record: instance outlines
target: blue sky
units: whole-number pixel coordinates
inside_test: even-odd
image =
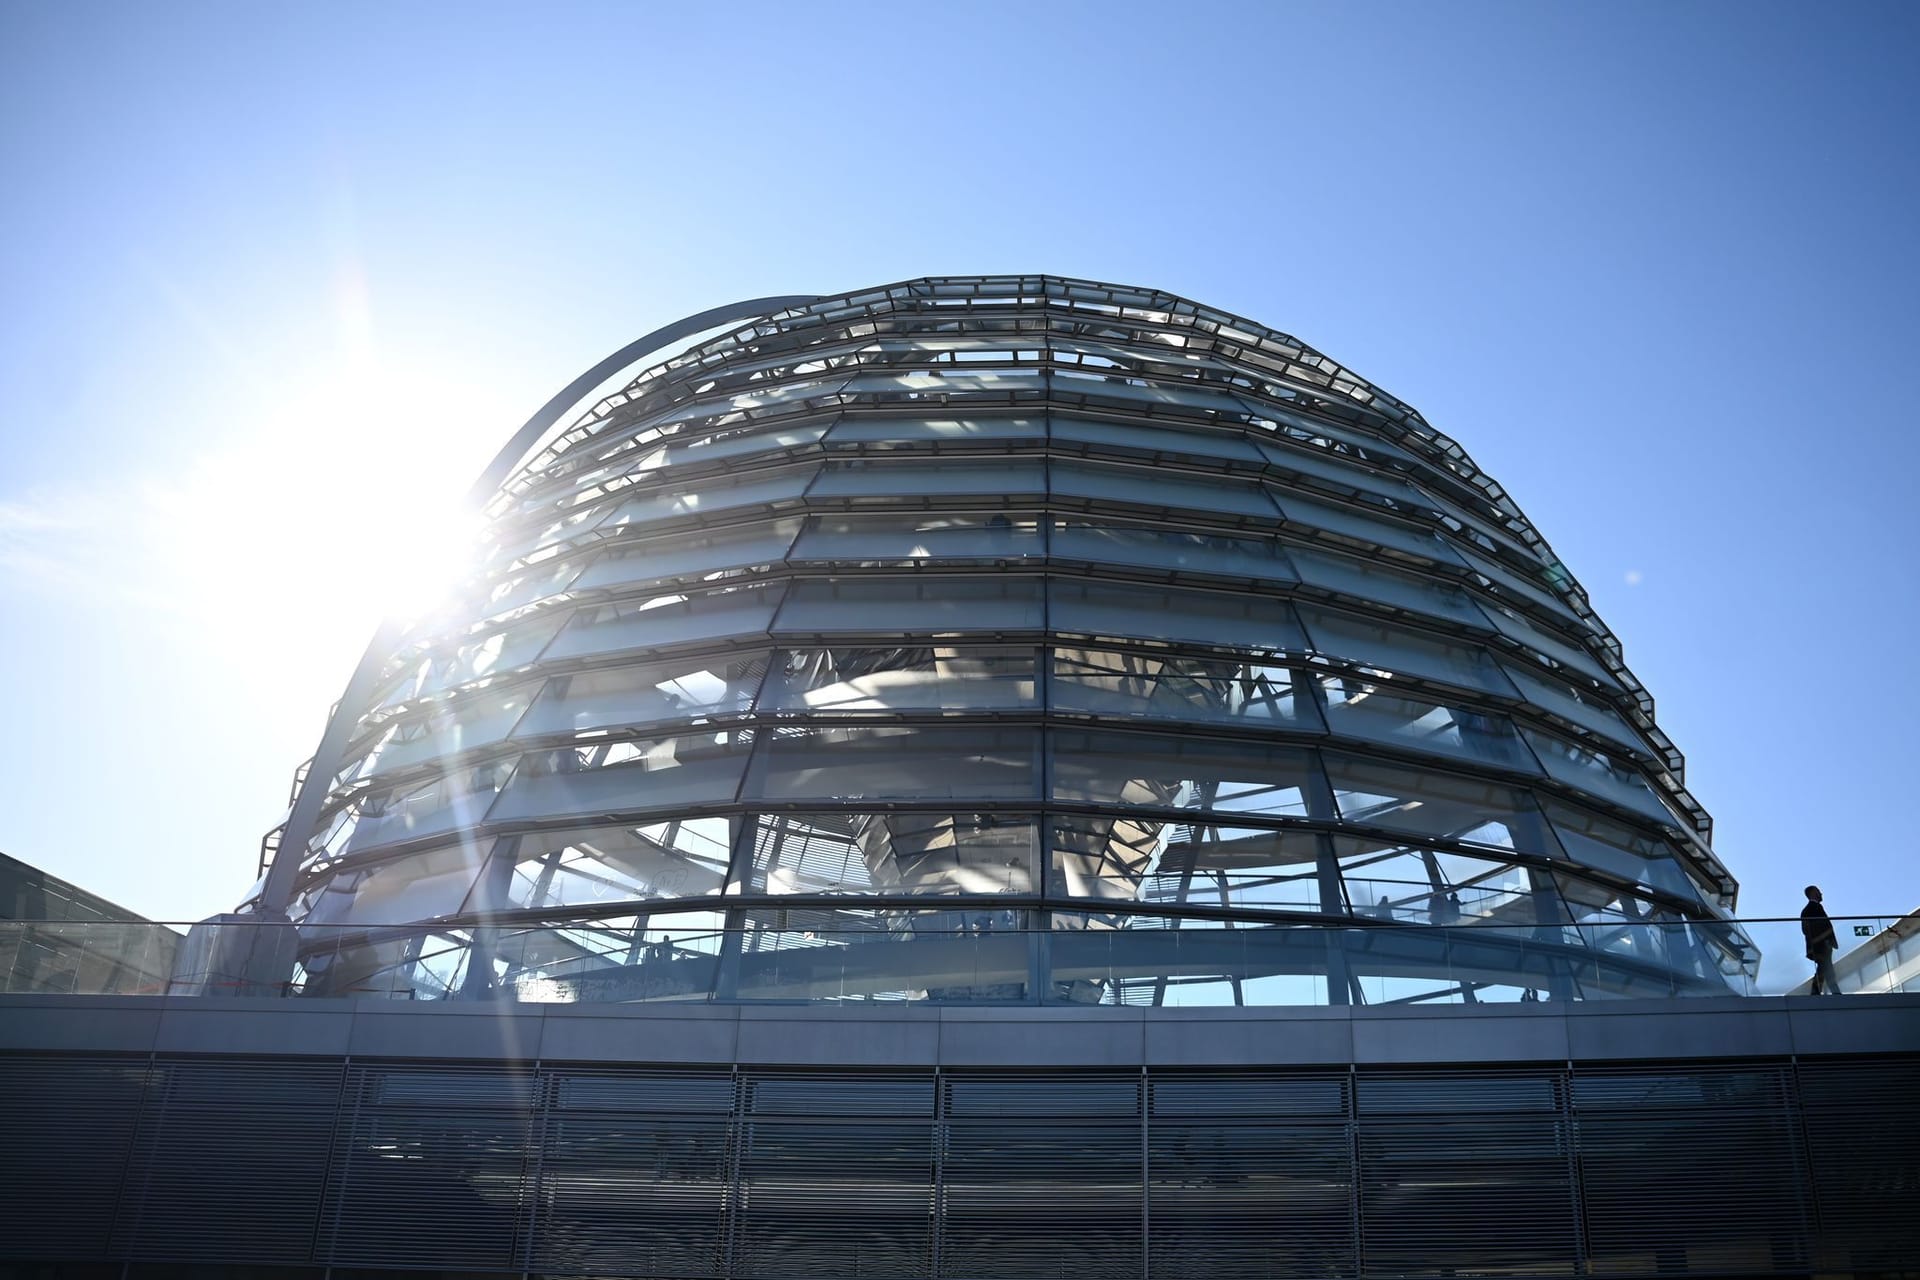
[[[60,4],[18,0],[0,21],[0,662],[9,730],[0,741],[0,847],[162,918],[195,918],[230,904],[379,611],[379,549],[461,488],[515,425],[583,367],[658,323],[738,297],[841,290],[926,273],[1041,270],[1164,287],[1293,332],[1422,410],[1510,490],[1581,579],[1656,698],[1752,915],[1791,914],[1816,875],[1837,913],[1920,906],[1920,873],[1900,797],[1915,794],[1916,444],[1913,419],[1920,10],[1901,4],[812,5]]]

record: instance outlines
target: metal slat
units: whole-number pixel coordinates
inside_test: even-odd
[[[1790,1076],[1781,1066],[1580,1070],[1570,1084],[1590,1252],[1595,1270],[1661,1274],[1734,1273],[1761,1275],[1804,1269],[1810,1240],[1805,1183],[1789,1101]]]
[[[725,1271],[728,1223],[732,1212],[731,1169],[738,1082],[729,1070],[664,1071],[627,1068],[561,1068],[548,1072],[549,1111],[540,1137],[532,1265],[539,1269],[713,1277]]]
[[[945,1079],[945,1115],[956,1119],[1026,1116],[1077,1116],[1133,1119],[1140,1113],[1141,1082],[1138,1075],[1069,1075],[1056,1073],[1021,1075],[948,1075]]]
[[[357,1267],[560,1277],[857,1277],[861,1280],[1209,1280],[1500,1275],[1798,1276],[1899,1273],[1920,1256],[1920,1060],[1905,1058],[1454,1070],[1057,1072],[662,1069],[619,1065],[546,1068],[325,1060],[0,1054],[0,1258],[209,1275],[328,1265],[344,1280]]]
[[[1449,1120],[1367,1120],[1357,1129],[1363,1276],[1433,1275],[1450,1269],[1480,1269],[1534,1275],[1573,1274],[1578,1268],[1577,1231],[1571,1187],[1571,1154],[1566,1125],[1558,1118],[1465,1113]]]
[[[1148,1145],[1149,1272],[1158,1280],[1184,1276],[1201,1277],[1317,1280],[1355,1273],[1356,1249],[1351,1208],[1353,1168],[1349,1126],[1344,1122],[1289,1125],[1246,1121],[1202,1123],[1154,1121]]]
[[[1068,1122],[1032,1118],[1016,1124],[958,1120],[947,1125],[943,1154],[942,1275],[953,1277],[995,1276],[1018,1280],[1138,1280],[1142,1266],[1142,1152],[1138,1123]]]
[[[942,1077],[941,1201],[938,1246],[943,1277],[987,1276],[1057,1280],[1138,1279],[1144,1264],[1144,1155],[1141,1127],[1144,1086],[1140,1074],[950,1073]]]
[[[145,1056],[71,1055],[0,1056],[0,1208],[0,1257],[86,1259],[111,1257],[113,1222],[123,1189],[138,1195],[138,1185],[127,1183],[126,1171],[148,1085],[149,1066]]]
[[[500,1268],[515,1266],[528,1203],[524,1179],[531,1148],[535,1079],[511,1067],[382,1065],[351,1067],[344,1093],[358,1103],[349,1131],[334,1151],[323,1213],[322,1247],[325,1260],[346,1264]]]
[[[1825,1273],[1891,1273],[1912,1268],[1920,1252],[1920,1118],[1920,1058],[1864,1061],[1801,1061],[1796,1072],[1810,1186],[1817,1194],[1819,1231],[1814,1270]]]
[[[724,1117],[671,1118],[623,1112],[572,1112],[551,1118],[545,1133],[537,1190],[538,1212],[532,1261],[535,1268],[614,1274],[713,1276],[723,1273],[730,1194],[728,1179],[730,1124]]]
[[[235,1262],[304,1263],[312,1256],[318,1211],[318,1189],[325,1183],[344,1073],[341,1063],[233,1059],[157,1061],[127,1178],[136,1193],[122,1209],[116,1231],[117,1253],[144,1259],[190,1260],[216,1258]]]
[[[932,1272],[934,1130],[930,1117],[917,1121],[850,1119],[754,1119],[744,1124],[739,1169],[740,1216],[734,1271],[739,1276],[922,1277]]]
[[[1263,1117],[1305,1116],[1346,1118],[1350,1113],[1348,1074],[1215,1074],[1149,1078],[1149,1107],[1156,1124],[1164,1117],[1242,1116]]]
[[[553,1071],[553,1109],[558,1112],[649,1112],[676,1115],[731,1115],[735,1106],[736,1082],[731,1073],[722,1069],[704,1072],[665,1072],[636,1069],[619,1070],[567,1069]]]
[[[1467,1073],[1451,1071],[1362,1073],[1357,1080],[1356,1107],[1360,1116],[1433,1114],[1447,1116],[1487,1114],[1559,1113],[1559,1073],[1495,1069],[1482,1072]]]
[[[754,1115],[815,1116],[819,1115],[933,1117],[936,1099],[932,1075],[902,1076],[835,1074],[793,1074],[754,1076],[746,1081],[746,1107]]]

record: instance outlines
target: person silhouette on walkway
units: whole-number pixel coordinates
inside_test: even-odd
[[[1801,924],[1806,946],[1806,957],[1816,965],[1811,984],[1811,994],[1839,994],[1837,978],[1831,961],[1837,946],[1837,938],[1830,919],[1822,904],[1824,895],[1817,885],[1808,885],[1805,890],[1808,903],[1801,913]]]

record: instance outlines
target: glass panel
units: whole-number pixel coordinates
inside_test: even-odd
[[[1082,368],[1119,367],[1129,368],[1145,364],[1167,367],[1176,370],[1208,370],[1230,375],[1230,367],[1197,351],[1182,349],[1186,336],[1134,330],[1129,335],[1137,345],[1123,346],[1091,340],[1078,334],[1068,335],[1056,331],[1048,333],[1046,341],[1050,354],[1056,361],[1068,362],[1076,355],[1085,357],[1078,362]]]
[[[750,912],[730,988],[722,997],[744,1001],[987,1003],[1025,1002],[1031,961],[1026,912],[1015,909],[987,912],[971,909],[887,913],[885,920],[843,912],[792,910]]]
[[[1067,634],[1194,643],[1264,652],[1304,652],[1307,642],[1286,602],[1246,593],[1230,593],[1057,580],[1050,584],[1050,630]]]
[[[1045,999],[1050,1003],[1132,1006],[1256,1006],[1325,1004],[1329,931],[1315,926],[1250,925],[1188,919],[1055,912],[1049,950],[1052,964]]]
[[[1423,470],[1432,465],[1397,445],[1358,428],[1328,422],[1261,401],[1253,425],[1273,431],[1278,438],[1303,442],[1338,457],[1343,452],[1357,450],[1376,461],[1390,460],[1410,469]]]
[[[1489,781],[1433,773],[1332,752],[1322,754],[1342,820],[1407,831],[1411,833],[1545,853],[1558,853],[1528,790]]]
[[[512,990],[517,1001],[534,1003],[710,1001],[715,990],[725,938],[718,913],[698,912],[655,913],[597,918],[563,925],[498,930],[491,946],[498,964],[505,968],[498,986]]]
[[[1159,861],[1171,827],[1170,823],[1148,817],[1076,815],[1059,819],[1051,829],[1049,871],[1052,894],[1130,904],[1141,901],[1147,877]]]
[[[1579,864],[1593,867],[1687,900],[1703,901],[1702,889],[1689,878],[1663,839],[1640,831],[1620,821],[1548,796],[1542,799],[1544,809],[1569,857]]]
[[[631,584],[754,566],[779,564],[785,557],[802,523],[797,516],[785,519],[709,532],[694,531],[617,546],[592,562],[573,585],[575,590],[615,588]]]
[[[1512,697],[1518,694],[1486,651],[1478,645],[1452,642],[1411,631],[1399,625],[1384,623],[1299,603],[1294,608],[1311,635],[1313,649],[1328,656],[1382,670]]]
[[[827,438],[828,448],[857,444],[900,444],[911,445],[979,443],[985,445],[1001,441],[1033,441],[1036,445],[1045,441],[1046,421],[1042,418],[960,418],[900,419],[847,416],[834,425]]]
[[[690,440],[673,440],[634,470],[644,471],[654,466],[702,465],[767,453],[804,451],[819,443],[828,430],[827,423],[811,423],[750,432],[728,432]]]
[[[701,373],[726,386],[755,385],[769,380],[751,376],[777,370],[782,379],[798,376],[813,377],[829,371],[828,360],[844,361],[856,353],[878,349],[874,343],[860,341],[855,335],[840,332],[802,350],[789,347],[758,358],[749,358],[741,351],[709,350],[704,357],[678,366],[690,381],[695,377],[691,367],[695,364],[705,365]]]
[[[727,880],[733,828],[740,820],[712,816],[633,826],[605,826],[536,833],[514,838],[512,881],[502,905],[514,909],[591,907],[601,903],[693,897],[722,893]]]
[[[1197,428],[1176,430],[1059,415],[1052,418],[1052,439],[1057,442],[1091,446],[1093,451],[1108,449],[1131,453],[1216,458],[1256,465],[1263,461],[1262,455],[1242,435]]]
[[[1053,797],[1104,804],[1307,817],[1312,774],[1311,754],[1303,749],[1153,735],[1096,731],[1056,730],[1053,737]]]
[[[1455,853],[1430,850],[1417,845],[1336,836],[1333,846],[1349,912],[1396,923],[1429,924],[1443,927],[1486,924],[1534,923],[1537,918],[1526,870],[1512,864]]]
[[[1520,618],[1510,611],[1489,603],[1483,611],[1485,617],[1499,632],[1526,648],[1550,660],[1550,664],[1562,666],[1587,676],[1611,688],[1619,688],[1618,683],[1592,655],[1568,642],[1551,637],[1540,628]]]
[[[599,816],[731,801],[738,790],[752,740],[751,730],[724,730],[720,732],[623,741],[598,741],[526,755],[516,776],[487,817],[493,821]]]
[[[512,761],[489,761],[398,791],[375,787],[353,801],[351,815],[331,828],[324,846],[336,858],[472,826],[482,822],[513,768]]]
[[[1036,707],[1035,651],[1029,648],[965,648],[924,646],[871,648],[797,649],[783,651],[761,702],[762,711],[803,711],[815,714],[1022,709]]]
[[[1684,827],[1680,819],[1667,809],[1646,779],[1629,765],[1617,762],[1589,747],[1530,729],[1521,731],[1551,777],[1577,789],[1631,808],[1665,825]]]
[[[331,925],[384,925],[426,920],[455,914],[461,909],[486,862],[485,851],[492,841],[464,842],[356,868],[343,868],[308,889],[293,913],[306,926]]]
[[[1461,549],[1458,554],[1469,566],[1507,592],[1538,605],[1560,620],[1563,626],[1579,634],[1591,634],[1592,627],[1574,614],[1567,602],[1525,579],[1520,571],[1506,567],[1487,555]]]
[[[204,958],[187,973],[180,966],[183,937],[166,926],[140,921],[35,918],[31,919],[0,919],[0,994],[164,995],[173,979],[204,976]],[[230,925],[205,926],[231,938],[261,938],[260,926]],[[1,890],[12,901],[11,886]]]
[[[1032,578],[988,576],[866,577],[840,579],[803,579],[796,581],[775,626],[778,633],[807,635],[857,632],[959,634],[1001,631],[1040,631],[1044,626],[1045,611],[1040,580]]]
[[[1328,674],[1318,677],[1329,730],[1334,734],[1390,743],[1421,751],[1486,762],[1535,774],[1541,771],[1506,716],[1433,702],[1386,683],[1367,681],[1355,676]]]
[[[1224,391],[1164,383],[1147,383],[1118,376],[1056,369],[1053,375],[1053,388],[1058,397],[1071,399],[1083,397],[1148,408],[1178,408],[1222,413],[1238,419],[1245,419],[1252,411],[1245,402]]]
[[[755,758],[746,789],[747,796],[772,799],[912,799],[916,798],[1031,799],[1038,795],[1037,734],[1028,728],[860,727],[826,728],[781,728],[772,732]]]
[[[745,410],[779,410],[800,408],[807,400],[821,400],[841,392],[845,380],[837,377],[824,379],[761,384],[761,389],[732,391],[725,397],[692,401],[646,417],[633,425],[634,430],[656,430],[669,425],[705,417],[743,417]]]
[[[382,710],[440,693],[482,678],[510,672],[533,662],[553,639],[568,616],[563,610],[530,617],[454,648],[420,660],[413,671],[390,686],[375,709]]]
[[[476,610],[479,616],[490,618],[508,614],[528,605],[564,593],[583,569],[584,560],[577,559],[541,562],[526,569],[514,576],[493,584],[488,602]]]
[[[596,528],[602,533],[656,521],[696,517],[718,512],[764,505],[797,504],[819,468],[806,466],[730,482],[717,478],[694,489],[657,490],[628,499]]]
[[[750,636],[764,638],[781,598],[781,583],[705,591],[668,593],[648,599],[580,610],[546,655],[550,659],[581,657],[663,647],[680,643]]]
[[[1262,455],[1273,466],[1321,481],[1329,485],[1374,493],[1414,507],[1427,508],[1433,504],[1409,484],[1394,476],[1370,470],[1339,455],[1306,447],[1294,447],[1262,440],[1257,442]],[[1289,491],[1281,489],[1282,498]]]
[[[748,893],[814,895],[852,893],[1002,895],[1036,893],[1037,840],[1031,819],[987,813],[913,813],[879,814],[766,814],[757,818]]]
[[[1500,543],[1527,557],[1533,554],[1523,539],[1502,521],[1487,514],[1475,514],[1468,511],[1443,490],[1429,482],[1422,489],[1422,503],[1438,508],[1444,518],[1457,522],[1483,537]],[[1470,534],[1462,534],[1469,540],[1479,544],[1479,540]]]
[[[882,515],[834,515],[811,517],[795,549],[793,559],[886,562],[933,560],[969,560],[1002,561],[1042,557],[1045,553],[1039,519],[1033,515],[996,513],[944,514],[903,513]]]
[[[1674,976],[1684,987],[1706,978],[1713,988],[1724,989],[1715,958],[1699,946],[1682,917],[1673,912],[1641,901],[1614,888],[1573,875],[1557,874],[1554,879],[1584,945],[1612,961],[1598,966],[1599,979],[1605,986],[1617,987],[1633,966],[1643,969],[1635,978],[1641,984],[1658,981],[1655,975],[1663,971]]]
[[[1000,459],[990,462],[973,463],[950,459],[901,458],[884,460],[864,458],[856,460],[829,462],[808,492],[809,498],[901,498],[917,501],[934,496],[1003,497],[1021,495],[1036,499],[1046,492],[1045,466],[1039,459]]]
[[[1437,535],[1400,523],[1391,517],[1371,510],[1348,508],[1306,497],[1298,492],[1270,486],[1270,491],[1289,522],[1324,531],[1367,544],[1395,549],[1446,565],[1459,566],[1461,560]]]
[[[1020,359],[1032,362],[1044,354],[1039,336],[1031,332],[1013,333],[1003,329],[997,334],[938,336],[923,330],[913,332],[910,336],[882,337],[863,346],[862,351],[888,353],[890,363],[902,363],[915,360],[932,361],[952,353],[953,360],[961,362],[978,361],[1009,365]]]
[[[1343,960],[1355,993],[1370,1004],[1411,1000],[1463,1000],[1481,1003],[1576,998],[1571,976],[1579,958],[1568,950],[1581,945],[1577,932],[1546,921],[1563,918],[1564,909],[1549,876],[1530,886],[1525,873],[1515,869],[1506,882],[1440,892],[1427,887],[1390,901],[1384,892],[1373,908],[1355,907],[1358,913],[1390,920],[1404,927],[1339,930]],[[1366,885],[1355,880],[1357,903]]]
[[[1051,492],[1057,497],[1124,503],[1158,509],[1184,508],[1214,515],[1246,516],[1265,522],[1277,522],[1279,511],[1258,483],[1214,477],[1189,476],[1143,467],[1106,466],[1098,463],[1054,460],[1050,465]]]
[[[930,399],[939,404],[939,397],[955,395],[988,397],[1017,395],[1037,399],[1047,393],[1045,373],[1037,367],[1030,369],[954,372],[927,370],[897,373],[863,373],[851,379],[846,388],[848,395],[873,395],[896,399]]]
[[[589,504],[572,509],[563,514],[535,520],[531,523],[503,523],[489,527],[481,536],[483,548],[482,560],[490,565],[516,557],[528,556],[537,551],[553,546],[558,553],[559,545],[584,538],[606,517],[606,507],[598,504]]]
[[[1293,670],[1263,662],[1177,657],[1151,652],[1135,652],[1062,646],[1053,651],[1052,709],[1098,716],[1251,724],[1318,733],[1323,726],[1310,698],[1300,696]]]
[[[504,739],[524,714],[539,688],[539,681],[522,683],[503,690],[487,688],[461,699],[456,705],[437,704],[430,714],[414,716],[398,721],[370,759],[353,774],[385,773],[494,744]]]
[[[763,651],[751,654],[691,658],[670,662],[585,671],[551,678],[514,735],[519,738],[644,724],[657,721],[692,721],[711,716],[746,714],[749,710],[766,669],[767,653]]]
[[[582,503],[594,504],[608,492],[603,487],[632,473],[657,465],[665,446],[656,444],[645,457],[635,462],[636,443],[628,443],[618,448],[597,447],[597,451],[606,461],[596,462],[583,454],[578,461],[568,459],[521,481],[509,481],[508,490],[517,496],[509,508],[497,496],[490,505],[512,513],[504,518],[517,519],[562,507],[571,511]],[[614,444],[614,438],[609,436],[602,444]]]
[[[1649,749],[1618,712],[1603,704],[1596,694],[1583,694],[1566,683],[1535,672],[1517,663],[1501,663],[1502,670],[1531,704],[1595,732],[1639,754],[1646,755]]]
[[[1309,585],[1368,602],[1416,612],[1479,629],[1488,627],[1487,620],[1462,589],[1394,570],[1356,557],[1289,544],[1286,550],[1302,580]]]
[[[1052,828],[1051,869],[1057,894],[1155,906],[1169,905],[1303,911],[1320,911],[1316,837],[1310,834],[1213,825],[1076,815],[1059,819]]]
[[[1094,564],[1132,564],[1166,571],[1214,574],[1238,578],[1254,578],[1289,583],[1297,580],[1279,544],[1271,539],[1239,538],[1113,523],[1066,520],[1055,523],[1050,546],[1051,557]]]

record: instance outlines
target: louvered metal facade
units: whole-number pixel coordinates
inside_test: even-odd
[[[1643,689],[1571,576],[1501,488],[1412,410],[1288,335],[1165,293],[1036,276],[930,279],[783,306],[644,370],[514,470],[492,498],[480,567],[455,603],[376,644],[373,687],[339,707],[340,746],[296,790],[295,822],[255,904],[301,921],[305,989],[432,998],[1246,1005],[1565,999],[1720,992],[1757,957],[1725,913],[1736,893]]]
[[[874,1280],[1279,1280],[1419,1276],[1883,1276],[1911,1274],[1919,1249],[1920,1058],[1416,1069],[1036,1071],[711,1068],[143,1055],[0,1055],[0,1118],[5,1125],[0,1275],[184,1274],[306,1278],[419,1272],[549,1277],[858,1277]]]

